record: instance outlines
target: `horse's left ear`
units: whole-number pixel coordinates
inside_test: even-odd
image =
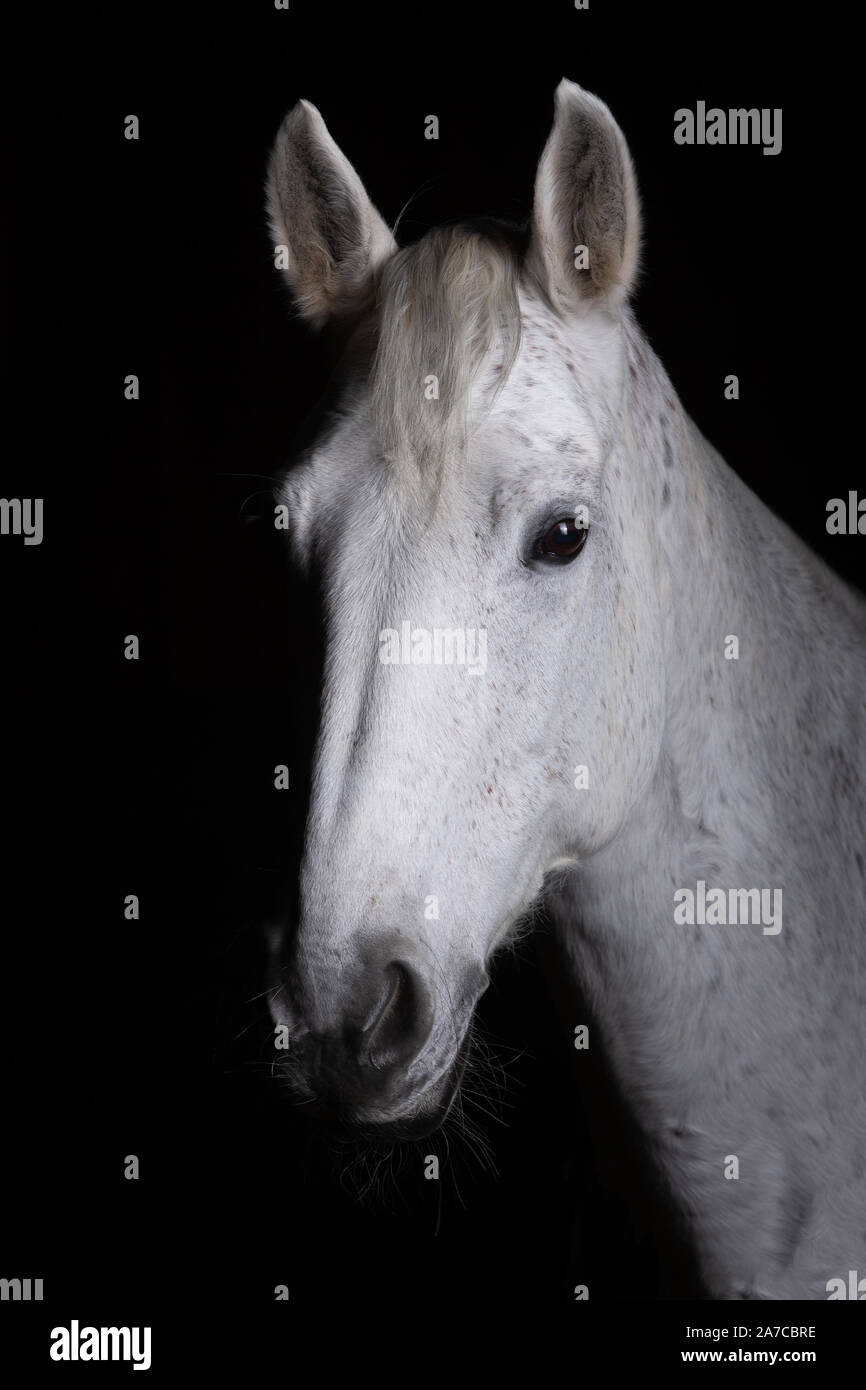
[[[636,182],[625,138],[604,102],[564,78],[555,91],[555,121],[537,170],[528,263],[555,307],[561,311],[579,311],[595,307],[615,310],[626,300],[636,277],[640,242],[640,212]]]

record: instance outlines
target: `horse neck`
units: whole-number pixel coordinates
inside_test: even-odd
[[[631,487],[647,499],[647,524],[657,531],[656,574],[665,648],[665,718],[655,772],[617,835],[567,879],[550,903],[584,1003],[634,1114],[691,1214],[709,1283],[722,1298],[753,1281],[777,1297],[815,1297],[827,1276],[804,1270],[782,1274],[793,1212],[807,1209],[817,1182],[814,1155],[797,1146],[797,1123],[818,1125],[821,1112],[866,1116],[859,1084],[858,991],[866,986],[859,904],[863,894],[862,826],[866,817],[866,752],[861,735],[866,677],[866,607],[736,477],[689,420],[646,342],[629,330],[629,394],[623,420],[633,443]],[[703,879],[709,887],[783,890],[784,936],[767,936],[759,923],[691,928],[674,922],[674,893]],[[843,1260],[857,1190],[850,1144],[840,1140],[832,1161],[838,1165],[837,1216],[815,1207],[815,1230],[824,1227],[819,1271]],[[723,1155],[750,1153],[751,1186],[738,1204],[725,1199],[720,1173]],[[834,1006],[821,1009],[821,1046],[802,1008],[807,993]],[[725,640],[739,637],[739,660],[725,660]]]
[[[730,813],[739,780],[742,793],[792,758],[809,759],[809,741],[818,722],[827,734],[845,738],[862,707],[866,605],[737,476],[686,415],[661,364],[631,319],[627,325],[632,433],[643,438],[632,467],[649,470],[648,495],[658,542],[657,573],[664,624],[667,720],[662,755],[677,777],[677,794],[689,819],[699,823],[720,823]],[[825,708],[828,670],[834,673],[833,709]],[[719,801],[725,787],[733,794]],[[839,651],[851,654],[840,662]]]

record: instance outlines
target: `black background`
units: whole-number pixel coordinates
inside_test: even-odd
[[[38,18],[9,32],[4,123],[7,430],[2,495],[46,498],[43,546],[2,538],[6,835],[4,861],[2,1275],[45,1278],[44,1305],[2,1305],[6,1353],[47,1362],[48,1329],[70,1321],[154,1325],[155,1373],[201,1362],[201,1329],[214,1365],[234,1357],[255,1366],[362,1313],[373,1330],[473,1315],[531,1326],[533,1315],[559,1314],[588,1331],[638,1325],[607,1305],[699,1294],[658,1201],[647,1195],[614,1100],[596,1072],[576,1099],[572,1012],[556,1007],[555,963],[544,930],[501,959],[480,1014],[511,1079],[500,1119],[483,1122],[496,1168],[453,1146],[440,1183],[424,1182],[422,1157],[437,1141],[407,1151],[380,1191],[359,1203],[350,1162],[301,1126],[271,1077],[272,1033],[262,994],[260,920],[290,903],[304,813],[304,774],[315,727],[320,632],[316,597],[283,569],[264,511],[269,478],[290,459],[297,429],[329,372],[329,347],[297,324],[274,264],[262,208],[266,156],[282,114],[302,95],[314,101],[383,215],[406,243],[434,224],[478,213],[525,219],[557,81],[565,74],[606,100],[629,140],[642,193],[646,244],[636,312],[691,416],[747,483],[847,578],[864,586],[863,538],[826,535],[826,501],[862,484],[863,471],[837,426],[857,383],[838,342],[848,314],[849,226],[817,211],[834,198],[840,109],[818,53],[845,49],[846,34],[780,6],[533,5],[315,6],[293,2],[289,13],[265,4],[159,7]],[[783,151],[674,145],[673,111],[707,105],[784,108]],[[642,1323],[641,1355],[680,1343],[680,1315]],[[291,765],[292,792],[272,792],[274,763]],[[141,921],[124,921],[123,897],[141,894]],[[140,375],[142,400],[123,401],[123,377]],[[125,634],[141,636],[141,661],[122,659]],[[141,140],[122,138],[126,114],[140,116]],[[140,1181],[123,1179],[126,1154],[141,1159]],[[729,372],[740,376],[740,401],[723,399]],[[440,116],[440,140],[423,139],[427,114]],[[590,1284],[590,1304],[572,1302],[575,1283]]]

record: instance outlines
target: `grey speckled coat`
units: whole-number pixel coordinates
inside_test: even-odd
[[[312,321],[355,323],[341,407],[280,490],[296,558],[321,565],[327,593],[327,667],[295,944],[287,960],[281,931],[273,932],[273,1016],[292,1036],[286,1068],[300,1094],[374,1135],[429,1133],[455,1104],[475,1002],[486,985],[488,961],[544,889],[570,963],[598,1018],[592,1044],[605,1046],[627,1101],[689,1227],[708,1289],[717,1298],[827,1298],[831,1280],[866,1275],[866,864],[866,607],[734,475],[690,421],[627,307],[640,245],[638,197],[625,140],[604,104],[566,81],[557,90],[555,123],[538,170],[529,250],[522,260],[495,237],[467,227],[434,232],[401,252],[314,108],[302,102],[287,117],[272,154],[268,203],[275,242],[287,248],[286,277],[301,312]],[[773,889],[783,909],[771,933],[762,920],[677,922],[676,893]],[[441,628],[486,633],[484,670],[423,661],[423,632]],[[382,635],[409,622],[420,659],[383,662]]]

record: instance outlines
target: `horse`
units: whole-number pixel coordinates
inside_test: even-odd
[[[690,420],[629,306],[640,263],[641,209],[627,140],[603,101],[564,79],[536,174],[531,218],[522,232],[488,220],[435,228],[402,250],[315,107],[303,99],[285,116],[266,173],[268,223],[295,309],[309,325],[333,329],[342,346],[337,399],[310,448],[280,477],[274,496],[294,563],[321,577],[325,630],[323,689],[294,926],[272,931],[269,981],[273,1027],[289,1040],[281,1061],[298,1099],[354,1133],[391,1140],[426,1136],[442,1124],[459,1090],[475,1006],[489,983],[491,960],[543,900],[571,980],[589,1009],[591,1046],[601,1049],[693,1250],[710,1299],[822,1299],[866,1264],[866,1101],[863,1083],[866,874],[866,603],[751,492]]]

